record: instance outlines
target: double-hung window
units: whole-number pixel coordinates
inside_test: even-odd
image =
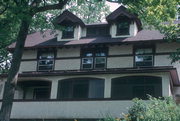
[[[70,25],[68,26],[64,26],[62,33],[62,38],[74,38],[74,26]]]
[[[137,48],[136,48],[134,53],[135,55],[135,65],[136,67],[140,67],[153,66],[153,48],[151,47],[145,48],[139,47]]]
[[[116,33],[117,36],[125,35],[129,35],[130,33],[129,34],[130,28],[130,20],[126,19],[119,19],[116,24],[117,28]]]
[[[38,71],[49,71],[53,70],[54,66],[54,60],[55,52],[53,51],[39,51],[38,54]]]
[[[82,69],[101,69],[106,68],[106,62],[107,52],[107,48],[101,48],[97,49],[82,49]]]

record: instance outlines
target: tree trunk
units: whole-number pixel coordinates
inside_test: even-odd
[[[9,71],[7,80],[5,84],[2,103],[0,114],[0,121],[10,121],[11,110],[12,108],[14,96],[15,90],[15,86],[17,82],[18,74],[19,69],[22,56],[25,42],[28,33],[29,23],[30,25],[30,20],[24,19],[26,20],[22,20],[19,32],[17,38],[15,50],[13,54],[13,57],[11,66],[10,71]]]

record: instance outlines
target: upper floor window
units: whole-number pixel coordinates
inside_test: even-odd
[[[162,81],[161,77],[147,76],[129,76],[125,77],[121,77],[113,79],[112,80],[111,97],[114,98],[128,100],[132,100],[130,99],[136,98],[147,99],[148,96],[146,95],[150,95],[154,97],[158,97],[162,96]]]
[[[129,34],[130,25],[129,21],[120,20],[122,21],[118,21],[116,25],[117,25],[117,31],[116,35],[119,35],[117,36],[122,35],[129,35],[130,33]]]
[[[106,60],[107,52],[107,48],[101,48],[95,49],[95,48],[93,49],[83,49],[81,50],[82,56],[81,54],[82,58],[82,62],[81,66],[82,64],[82,69],[101,69],[106,68]]]
[[[153,66],[153,48],[151,47],[146,48],[144,47],[139,47],[135,48],[135,53],[134,51],[135,57],[134,56],[135,60],[135,66],[138,66],[136,67],[141,66],[143,67],[148,66]]]
[[[104,81],[103,79],[87,78],[76,78],[74,79],[68,79],[59,81],[58,94],[58,98],[61,99],[79,99],[96,98],[103,98],[104,96]]]
[[[47,51],[39,51],[38,54],[38,71],[49,71],[53,70],[54,66],[54,62],[55,52],[53,51],[49,51],[45,50]]]
[[[74,38],[74,26],[68,25],[66,27],[65,25],[62,31],[62,38]]]

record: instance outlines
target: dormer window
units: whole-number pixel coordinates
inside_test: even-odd
[[[62,31],[62,38],[74,38],[74,26],[64,26],[63,30]]]
[[[116,35],[118,36],[123,35],[129,35],[130,34],[129,31],[130,25],[129,21],[124,21],[123,20],[119,21],[116,25],[117,25],[117,31]]]

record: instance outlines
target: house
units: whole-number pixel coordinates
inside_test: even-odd
[[[137,17],[137,16],[128,12],[125,7],[121,6],[109,15],[106,17],[107,23],[89,24],[84,24],[82,20],[70,12],[66,10],[53,21],[62,29],[57,30],[56,34],[51,34],[51,30],[49,30],[44,33],[45,37],[38,32],[28,35],[25,45],[25,48],[21,62],[18,81],[14,98],[11,117],[12,121],[67,121],[76,119],[79,120],[94,120],[107,117],[108,116],[117,117],[121,117],[123,112],[126,113],[128,108],[132,105],[131,99],[137,97],[146,100],[147,98],[147,94],[157,97],[166,96],[173,96],[177,102],[180,95],[180,83],[179,79],[180,73],[180,66],[179,62],[171,63],[169,56],[170,53],[176,51],[177,48],[180,48],[180,43],[175,42],[169,43],[164,40],[163,41],[164,35],[155,30],[143,30],[141,22]],[[0,98],[2,98],[4,84],[8,75],[2,74],[0,77],[1,83]],[[9,46],[9,50],[13,52],[15,46],[15,42]]]

